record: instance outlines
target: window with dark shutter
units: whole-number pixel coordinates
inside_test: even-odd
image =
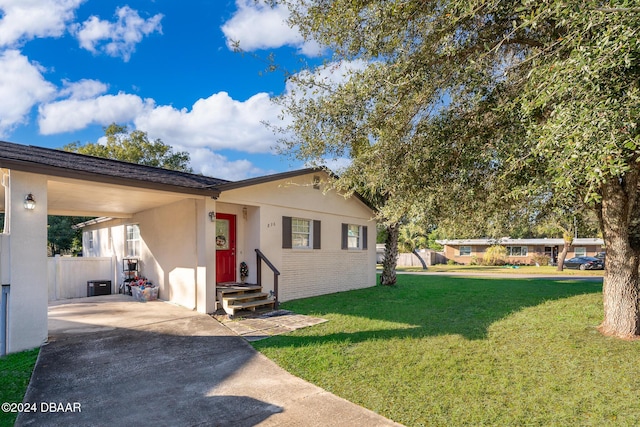
[[[292,249],[292,217],[282,216],[282,249]]]
[[[341,249],[346,250],[348,249],[348,224],[344,223],[342,224],[341,239]]]
[[[313,221],[313,240],[312,238],[313,249],[321,249],[321,222],[319,221]]]
[[[368,238],[367,234],[368,228],[367,226],[361,226],[353,224],[349,224],[343,223],[341,229],[341,249],[346,250],[353,249],[367,250],[368,246]]]
[[[368,248],[368,227],[366,226],[362,226],[362,248],[363,250],[367,250]]]

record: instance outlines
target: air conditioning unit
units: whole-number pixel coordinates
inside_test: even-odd
[[[87,282],[87,296],[89,297],[93,296],[106,295],[111,295],[111,280],[93,280]]]

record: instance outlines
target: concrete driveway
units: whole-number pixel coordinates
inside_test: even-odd
[[[384,426],[399,425],[291,375],[257,352],[244,340],[210,317],[161,301],[141,303],[121,294],[73,300],[49,306],[49,343],[42,347],[24,402],[30,405],[31,412],[19,414],[16,426],[120,426]]]

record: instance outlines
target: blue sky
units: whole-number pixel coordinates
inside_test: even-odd
[[[282,73],[264,73],[266,63],[257,58],[275,53],[277,62],[290,70],[298,69],[300,59],[319,64],[321,51],[315,43],[304,43],[298,32],[285,24],[286,10],[269,8],[252,0],[0,0],[0,140],[59,149],[69,142],[96,142],[103,134],[103,127],[114,122],[145,131],[151,139],[159,138],[176,149],[189,151],[195,172],[233,180],[298,168],[304,166],[273,151],[278,138],[261,123],[277,121],[279,111],[270,99],[287,91]],[[230,46],[232,40],[239,40],[246,54],[234,53]]]

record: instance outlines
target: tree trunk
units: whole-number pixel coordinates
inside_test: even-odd
[[[566,258],[566,256],[568,252],[568,246],[569,246],[565,240],[563,247],[563,249],[558,256],[557,267],[557,271],[563,271],[564,266],[564,262]]]
[[[640,209],[637,198],[638,197],[637,180],[633,180],[633,174],[629,174],[622,180],[611,179],[602,186],[601,216],[604,238],[607,252],[606,259],[606,268],[603,287],[604,319],[600,327],[601,333],[622,338],[640,338],[640,289],[638,281],[639,277],[638,269],[640,264]]]
[[[419,254],[417,250],[418,249],[413,249],[412,252],[419,260],[422,265],[423,270],[427,270],[427,265],[425,261]]]
[[[390,286],[395,285],[397,281],[396,272],[398,253],[398,247],[399,223],[394,223],[386,225],[387,237],[385,243],[385,250],[383,264],[383,269],[381,277],[381,284],[383,285]]]
[[[573,237],[572,230],[563,230],[563,243],[564,241],[563,249],[559,256],[558,260],[557,271],[563,271],[564,266],[564,262],[569,248],[573,243]]]

